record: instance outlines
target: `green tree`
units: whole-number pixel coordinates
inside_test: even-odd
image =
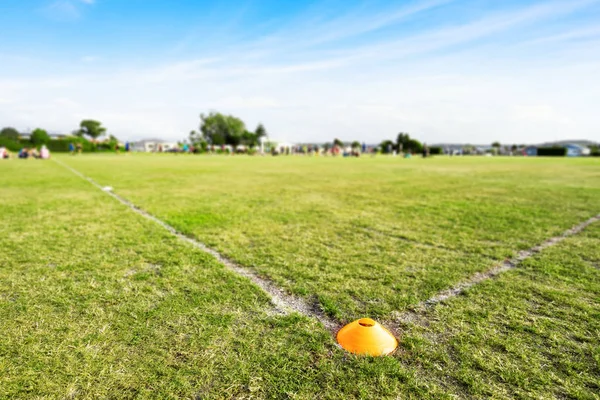
[[[200,130],[202,133],[203,137],[209,144],[216,145],[221,145],[226,144],[236,146],[242,142],[243,136],[246,131],[244,122],[240,119],[229,115],[225,115],[218,113],[211,112],[209,115],[202,114],[200,115],[201,121]]]
[[[268,134],[263,124],[261,123],[259,123],[259,124],[255,130],[255,133],[254,131],[257,141],[258,144],[262,138],[266,138],[268,135]]]
[[[2,137],[8,139],[12,141],[18,141],[20,133],[15,128],[9,127],[4,127],[0,132],[0,137]]]
[[[382,153],[387,154],[391,153],[394,145],[393,141],[389,140],[384,140],[386,141],[381,142],[380,146]]]
[[[32,144],[36,146],[44,144],[47,144],[50,140],[48,133],[44,130],[40,128],[37,128],[32,132],[30,140]]]
[[[344,147],[344,143],[340,140],[341,139],[335,138],[333,142],[333,145],[339,147]]]
[[[419,141],[415,139],[410,139],[407,144],[406,150],[409,151],[413,152],[418,153],[422,152],[423,148],[423,144]]]
[[[202,142],[206,142],[206,141],[200,132],[199,132],[195,130],[190,131],[190,132],[188,137],[190,142],[195,146],[199,145]]]
[[[196,153],[197,152],[206,152],[208,149],[208,143],[200,132],[193,130],[192,130],[189,135],[189,140],[191,144],[194,148]]]
[[[353,141],[351,145],[352,149],[355,150],[360,149],[361,147],[361,146],[360,142],[356,141]]]
[[[115,148],[116,145],[118,145],[119,141],[114,135],[109,135],[108,141],[106,142],[111,150]]]
[[[253,132],[245,131],[242,136],[242,144],[243,144],[253,149],[259,145],[260,144],[260,140],[258,134]]]
[[[103,136],[106,132],[106,128],[102,127],[101,122],[93,120],[83,120],[80,124],[80,129],[77,131],[77,135],[81,137],[85,135],[93,139],[97,139],[98,137]]]
[[[400,132],[397,137],[396,142],[396,146],[399,152],[408,151],[409,149],[410,136],[408,133]]]
[[[411,136],[407,133],[402,132],[398,134],[396,141],[396,147],[399,152],[421,152],[423,148],[423,144],[417,140],[410,137]]]
[[[495,148],[499,149],[501,146],[500,142],[496,141],[494,142],[493,142],[491,146],[494,148]]]

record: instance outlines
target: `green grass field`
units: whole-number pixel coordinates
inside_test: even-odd
[[[427,309],[417,320],[399,322],[399,348],[392,356],[377,358],[350,355],[335,345],[334,336],[309,316],[276,314],[262,290],[224,268],[217,261],[135,213],[58,164],[33,160],[13,160],[0,163],[0,398],[514,398],[600,398],[600,227],[598,223],[525,261],[520,267],[468,289],[464,294]],[[341,159],[298,157],[217,157],[158,155],[100,156],[58,156],[62,161],[184,233],[199,240],[290,293],[305,299],[340,324],[367,316],[388,323],[430,297],[600,213],[600,159],[453,158],[413,159],[386,158]]]

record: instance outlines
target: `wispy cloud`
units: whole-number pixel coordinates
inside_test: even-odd
[[[575,29],[564,32],[557,34],[552,34],[540,37],[524,42],[523,45],[534,45],[550,43],[569,41],[594,40],[600,39],[600,26],[594,26],[590,27],[586,27],[582,29]]]
[[[219,47],[216,53],[226,66],[221,72],[225,74],[235,71],[243,74],[327,70],[334,68],[395,62],[424,54],[436,54],[447,50],[483,40],[496,40],[512,46],[531,40],[526,36],[514,34],[516,30],[568,15],[600,2],[596,0],[555,1],[538,3],[528,6],[499,11],[459,24],[443,23],[418,32],[404,31],[393,36],[386,35],[359,45],[351,39],[383,28],[392,27],[419,14],[452,3],[450,0],[434,0],[417,2],[394,9],[369,14],[362,8],[350,11],[326,22],[320,22],[316,16],[304,15],[304,19],[311,22],[291,23],[286,28],[250,41],[245,41],[229,47]],[[561,32],[554,40],[565,34]],[[192,69],[189,74],[196,76]],[[205,49],[211,54],[212,49]]]
[[[49,18],[57,20],[75,20],[80,18],[82,12],[81,5],[91,5],[95,4],[95,0],[54,0],[42,9],[42,12]]]
[[[454,140],[485,143],[493,140],[535,142],[564,136],[591,137],[597,132],[595,101],[600,94],[600,45],[600,30],[581,15],[599,8],[600,0],[511,2],[486,10],[478,0],[417,0],[407,4],[342,7],[334,12],[317,7],[258,27],[242,28],[247,10],[210,16],[214,24],[201,27],[212,35],[202,36],[192,29],[175,44],[176,51],[161,51],[158,45],[152,48],[155,58],[145,58],[136,53],[130,56],[110,57],[111,63],[96,62],[109,57],[99,48],[85,56],[86,48],[72,55],[72,61],[19,80],[7,74],[0,82],[0,94],[11,103],[3,103],[0,116],[15,125],[27,123],[28,118],[54,125],[50,129],[70,129],[64,121],[74,124],[84,115],[101,119],[114,133],[127,137],[144,135],[180,138],[198,125],[198,113],[214,108],[239,115],[251,125],[263,120],[276,139],[329,141],[333,136],[375,142],[404,129],[429,142]],[[61,0],[56,3],[75,7],[79,12],[94,1]]]
[[[87,56],[85,56],[81,57],[81,62],[86,63],[92,63],[97,61],[101,59],[100,58],[99,56],[89,55]]]
[[[456,0],[426,0],[397,7],[371,12],[367,3],[358,9],[352,9],[344,14],[338,15],[332,19],[324,21],[318,15],[303,15],[297,18],[298,22],[290,24],[288,28],[272,33],[254,45],[272,45],[276,43],[289,45],[292,41],[296,49],[346,40],[391,26],[398,24],[420,13],[454,2]]]
[[[411,55],[429,53],[491,37],[516,28],[558,17],[563,17],[591,5],[600,3],[598,0],[578,0],[567,2],[553,2],[537,4],[524,8],[498,12],[464,24],[456,25],[444,25],[416,34],[407,33],[398,38],[384,39],[359,46],[346,43],[333,48],[320,49],[317,45],[330,39],[356,35],[369,27],[382,26],[376,22],[380,17],[375,17],[371,23],[364,17],[351,21],[345,16],[343,25],[362,26],[357,30],[347,30],[342,34],[323,36],[319,30],[306,29],[294,35],[301,38],[298,42],[291,40],[291,36],[282,35],[287,44],[283,47],[265,45],[260,52],[264,57],[274,56],[281,60],[301,51],[310,61],[317,58],[319,64],[329,68],[333,63],[340,66],[356,63],[368,63],[405,58]],[[387,23],[398,22],[395,17],[412,15],[411,13],[425,10],[429,7],[440,6],[440,2],[428,2],[399,11],[388,18]],[[524,39],[518,36],[512,40],[515,44]],[[254,44],[249,48],[254,49],[261,47]],[[313,46],[308,51],[305,47],[309,44]]]

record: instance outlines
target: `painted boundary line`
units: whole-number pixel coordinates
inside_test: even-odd
[[[339,323],[329,318],[319,309],[317,305],[312,306],[303,299],[289,295],[269,281],[241,266],[232,260],[224,256],[215,250],[198,241],[183,234],[170,225],[145,211],[141,209],[131,202],[102,186],[92,179],[88,177],[61,161],[52,158],[53,161],[89,183],[129,208],[136,213],[156,223],[168,231],[179,239],[188,243],[200,250],[210,255],[232,272],[248,279],[268,294],[272,303],[277,311],[286,314],[294,311],[309,317],[317,319],[327,329],[334,332],[340,327]]]
[[[538,245],[526,250],[521,251],[514,257],[503,262],[487,271],[476,273],[466,280],[448,289],[442,291],[430,298],[413,307],[413,310],[402,312],[396,312],[393,320],[400,322],[413,321],[417,319],[418,314],[422,313],[437,304],[457,296],[466,290],[482,282],[495,277],[505,272],[516,268],[524,261],[543,251],[545,249],[556,245],[566,239],[581,232],[593,223],[600,221],[600,214],[599,214],[565,231],[560,235],[550,238]]]
[[[123,204],[138,214],[158,224],[180,239],[209,254],[231,271],[250,280],[269,295],[272,303],[279,312],[286,313],[293,311],[318,320],[325,328],[334,333],[341,327],[340,323],[328,317],[319,309],[318,305],[312,305],[303,299],[287,294],[272,283],[253,272],[245,268],[202,243],[179,232],[175,228],[143,210],[126,199],[103,187],[93,180],[59,160],[53,158],[52,160]],[[448,289],[444,290],[406,311],[394,312],[389,320],[397,322],[386,323],[386,325],[396,325],[391,328],[397,333],[402,330],[397,327],[398,322],[414,321],[419,319],[419,315],[437,304],[457,296],[467,289],[510,270],[517,268],[522,262],[547,248],[554,246],[569,237],[579,233],[591,224],[600,221],[600,214],[591,218],[538,245],[526,250],[521,251],[514,257],[486,271],[476,273],[466,280]]]
[[[443,291],[423,303],[429,306],[436,304],[458,295],[467,289],[483,281],[494,277],[506,271],[516,268],[524,261],[539,253],[545,249],[554,246],[569,237],[579,233],[592,224],[600,220],[600,214],[599,214],[571,228],[559,235],[546,240],[542,243],[527,250],[520,251],[516,256],[485,272],[476,273],[466,281],[459,284],[449,289]]]

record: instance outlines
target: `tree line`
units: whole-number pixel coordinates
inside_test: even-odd
[[[381,152],[386,153],[390,153],[394,151],[401,153],[419,153],[423,151],[424,146],[418,139],[411,138],[409,134],[404,132],[400,132],[397,136],[395,141],[389,140],[384,140],[379,146]]]
[[[267,137],[267,132],[263,124],[260,122],[254,131],[247,130],[245,123],[239,118],[230,115],[226,115],[216,112],[212,112],[208,114],[201,114],[199,131],[192,130],[189,135],[189,140],[194,147],[206,151],[209,146],[217,146],[228,145],[237,148],[240,144],[250,148],[254,148],[260,145],[262,139]]]
[[[18,151],[22,148],[27,147],[38,147],[45,145],[52,151],[68,151],[68,147],[70,143],[80,143],[85,151],[112,150],[119,141],[114,135],[109,135],[102,141],[98,140],[107,134],[107,129],[98,121],[90,119],[86,119],[81,121],[78,128],[69,135],[63,135],[59,138],[52,138],[46,130],[41,128],[36,128],[32,132],[25,134],[12,127],[6,127],[0,130],[0,147],[5,147],[12,151]]]
[[[249,149],[256,149],[264,141],[268,147],[273,147],[273,143],[266,142],[268,134],[264,125],[260,122],[254,130],[248,130],[244,121],[237,117],[217,112],[211,112],[207,114],[200,114],[199,130],[192,130],[187,138],[195,152],[204,152],[211,148],[227,145],[235,149],[242,145]],[[0,130],[0,145],[16,151],[24,146],[35,147],[46,145],[52,150],[59,151],[67,151],[69,143],[81,143],[86,151],[105,150],[112,150],[119,141],[114,135],[107,135],[107,130],[100,121],[89,119],[81,120],[78,128],[70,134],[58,139],[53,139],[43,128],[37,128],[28,134],[29,138],[21,138],[25,136],[10,126]],[[427,146],[405,132],[400,132],[394,140],[384,140],[378,145],[369,147],[368,151],[378,153],[421,153]],[[322,144],[314,144],[307,146],[313,150],[321,148],[326,152],[343,149],[350,146],[353,152],[360,152],[367,146],[357,141],[345,142],[335,137],[333,141]],[[495,154],[509,151],[513,153],[525,146],[503,146],[497,140],[490,145]],[[443,154],[444,149],[437,147],[430,147],[426,150],[431,154]],[[466,155],[474,152],[474,146],[466,145],[461,149]],[[593,148],[591,153],[597,153],[599,149]]]
[[[239,118],[231,115],[227,115],[217,112],[210,112],[212,113],[200,115],[200,125],[198,131],[194,130],[190,132],[188,139],[193,146],[201,151],[205,151],[210,146],[217,146],[228,145],[236,149],[239,145],[244,145],[251,149],[261,145],[261,140],[268,138],[268,134],[263,124],[260,122],[254,131],[249,131],[246,127],[245,123]],[[423,150],[423,144],[418,140],[410,137],[408,133],[402,132],[397,135],[396,141],[388,140],[383,141],[380,145],[373,149],[384,153],[393,152],[391,151],[418,153]],[[337,138],[331,142],[325,143],[323,147],[325,151],[337,148],[344,148],[346,147],[343,141]],[[360,150],[364,145],[357,141],[352,141],[349,146],[354,150]]]
[[[81,143],[85,151],[110,150],[114,149],[119,142],[115,136],[107,134],[107,130],[100,121],[92,119],[86,119],[81,121],[78,128],[69,135],[65,135],[55,139],[51,137],[45,129],[37,128],[30,132],[27,137],[14,128],[7,127],[0,130],[0,147],[6,147],[15,152],[23,147],[38,147],[45,144],[53,151],[67,151],[70,143]],[[187,138],[195,152],[204,152],[208,150],[209,146],[213,148],[227,145],[234,149],[241,145],[251,150],[261,145],[269,136],[263,123],[259,123],[253,131],[248,130],[244,121],[237,117],[216,112],[211,112],[207,114],[200,114],[200,121],[199,130],[192,130]],[[384,140],[378,145],[369,147],[368,151],[378,153],[421,153],[427,146],[405,132],[400,132],[394,140]],[[357,141],[345,142],[337,138],[330,142],[305,146],[313,150],[322,149],[326,151],[345,149],[349,146],[355,154],[362,151],[367,146]],[[491,150],[485,150],[494,154],[514,154],[527,146],[523,145],[503,145],[498,141],[491,143]],[[468,144],[461,147],[461,154],[471,154],[483,151],[473,146]],[[427,147],[428,154],[441,154],[449,150],[438,147]],[[591,155],[600,155],[600,150],[597,146],[591,146]],[[273,147],[273,143],[266,142],[267,147]],[[185,146],[185,141],[179,145]]]

